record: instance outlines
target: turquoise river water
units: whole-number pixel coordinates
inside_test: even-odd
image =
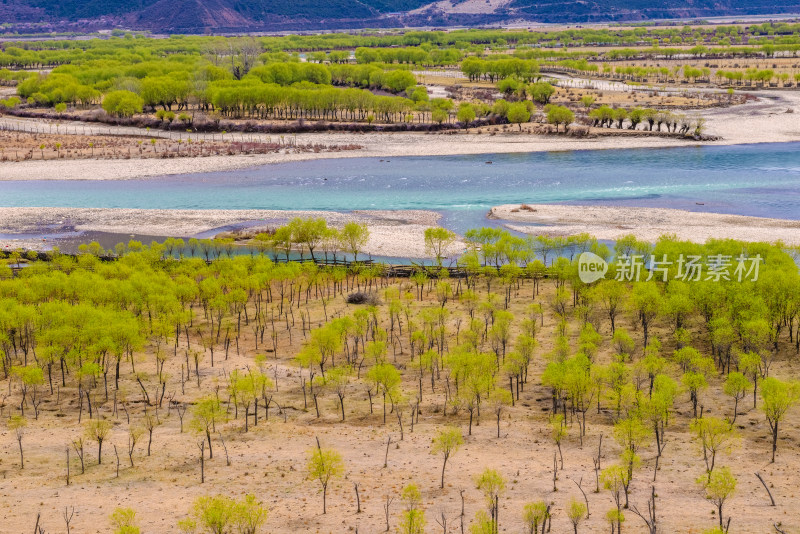
[[[118,181],[21,181],[0,183],[0,206],[27,206],[192,209],[287,209],[348,211],[358,209],[424,209],[440,211],[444,216],[444,224],[459,232],[485,223],[485,214],[490,206],[507,203],[580,203],[664,207],[783,218],[800,219],[800,143],[561,152],[469,156],[331,159],[271,165],[243,170]]]

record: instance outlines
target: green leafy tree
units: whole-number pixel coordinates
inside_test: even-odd
[[[268,516],[268,510],[261,503],[257,501],[254,495],[248,494],[241,499],[236,501],[233,506],[233,523],[236,527],[239,534],[257,534],[266,521]]]
[[[617,532],[621,532],[621,527],[624,517],[622,510],[623,506],[622,499],[623,494],[627,494],[627,488],[630,483],[629,472],[626,466],[619,464],[615,464],[603,470],[600,475],[600,481],[605,489],[610,491],[616,507],[613,516],[610,512],[607,516],[613,525],[616,521]],[[625,505],[627,508],[627,496]]]
[[[102,444],[106,439],[110,432],[111,428],[110,422],[99,418],[97,419],[93,419],[87,422],[85,426],[85,434],[87,438],[92,441],[96,441],[98,444],[98,464],[102,464]]]
[[[232,522],[234,512],[233,507],[233,500],[227,497],[220,495],[215,496],[206,496],[197,498],[193,505],[193,515],[196,519],[196,523],[202,526],[206,532],[213,534],[226,534]]]
[[[498,532],[499,524],[499,497],[505,491],[506,485],[505,479],[495,469],[485,469],[475,480],[477,489],[483,493],[491,519],[495,529],[495,534]]]
[[[497,525],[489,516],[485,511],[481,510],[476,513],[476,514],[472,524],[470,526],[470,534],[496,534],[497,530]]]
[[[330,369],[325,379],[326,385],[337,395],[341,409],[342,421],[345,421],[345,415],[344,400],[347,394],[349,385],[352,379],[353,371],[349,365],[342,365]]]
[[[464,128],[468,128],[471,123],[475,120],[476,116],[475,108],[472,104],[468,103],[463,103],[459,105],[459,107],[456,116],[457,120],[463,124]]]
[[[526,503],[523,510],[523,520],[528,534],[538,534],[540,531],[540,525],[544,526],[549,516],[549,506],[543,501],[538,501],[534,502]]]
[[[448,427],[439,431],[433,440],[433,445],[431,451],[432,454],[442,454],[443,458],[443,465],[441,475],[441,481],[440,488],[444,489],[444,478],[446,465],[451,456],[456,453],[464,442],[462,434],[458,428],[452,427]]]
[[[123,117],[130,117],[137,113],[141,113],[143,109],[144,101],[138,94],[125,90],[119,90],[107,93],[103,99],[102,107],[108,114]]]
[[[383,422],[386,423],[386,399],[391,397],[400,384],[401,380],[401,375],[395,366],[390,363],[386,362],[377,364],[370,369],[366,374],[366,378],[376,384],[377,389],[383,395]]]
[[[724,521],[723,509],[724,503],[735,493],[737,482],[729,467],[725,466],[718,469],[713,473],[710,478],[704,477],[700,477],[697,482],[703,486],[706,493],[706,498],[716,505],[719,523],[719,527],[722,531],[727,533],[729,524]]]
[[[400,526],[400,532],[403,534],[424,534],[425,527],[426,523],[424,510],[421,506],[422,499],[421,494],[417,485],[412,483],[406,486],[401,493],[401,499],[405,506],[405,509]]]
[[[209,453],[209,458],[213,458],[213,453],[211,439],[211,432],[215,430],[217,422],[221,424],[227,421],[228,417],[227,411],[223,407],[218,399],[214,396],[208,396],[199,400],[192,409],[192,417],[190,421],[190,428],[197,432],[205,434],[208,443]]]
[[[510,123],[518,125],[521,132],[521,124],[526,123],[530,120],[531,114],[524,102],[516,102],[509,105],[506,114],[506,118]]]
[[[731,419],[731,426],[735,423],[738,413],[738,405],[740,400],[742,400],[752,386],[751,382],[748,379],[742,372],[735,371],[728,374],[725,381],[723,388],[724,393],[734,399],[734,405],[733,416]]]
[[[549,104],[551,98],[555,92],[555,88],[550,84],[546,82],[538,82],[531,85],[528,91],[532,95],[533,100],[543,105]]]
[[[643,424],[642,420],[637,417],[629,417],[618,422],[614,425],[613,432],[614,438],[623,449],[621,457],[621,462],[626,470],[626,475],[623,479],[625,495],[625,508],[628,508],[628,499],[630,482],[632,481],[634,471],[641,461],[638,454],[640,448],[647,445],[651,437],[651,429],[647,426]]]
[[[261,503],[257,501],[254,495],[249,494],[237,500],[221,495],[199,497],[194,501],[190,517],[184,519],[178,522],[178,527],[187,534],[196,532],[199,524],[202,533],[217,534],[226,534],[235,532],[237,534],[257,534],[266,521],[269,512]]]
[[[442,260],[446,255],[457,238],[455,233],[445,228],[439,227],[425,228],[424,236],[426,253],[435,256],[438,267],[442,265]]]
[[[761,388],[762,404],[761,408],[765,415],[772,432],[772,454],[771,461],[775,462],[775,455],[777,447],[779,424],[785,417],[789,409],[795,405],[800,399],[800,383],[794,382],[784,382],[772,377],[763,379]]]
[[[344,463],[341,454],[334,449],[317,447],[308,451],[307,474],[309,479],[316,480],[320,483],[323,494],[323,514],[326,514],[327,492],[330,482],[334,479],[343,475],[344,471]]]
[[[599,302],[609,318],[611,325],[611,329],[612,335],[616,333],[616,319],[624,301],[624,297],[627,291],[624,285],[614,280],[602,280],[591,290],[594,300]]]
[[[762,376],[762,358],[757,352],[747,352],[740,355],[739,360],[739,367],[742,373],[748,376],[752,377],[753,389],[753,408],[757,407],[758,382]]]
[[[564,130],[567,131],[569,125],[575,121],[574,113],[570,109],[564,106],[550,106],[546,115],[548,123],[556,125],[556,131],[558,131],[559,125],[564,125]]]
[[[708,478],[710,479],[715,466],[716,457],[719,452],[723,452],[730,451],[733,446],[738,439],[738,434],[728,422],[720,418],[709,416],[693,420],[690,427],[695,439],[699,444],[703,452]]]
[[[43,369],[34,365],[26,365],[24,366],[15,366],[11,367],[11,376],[15,378],[20,382],[21,393],[20,412],[24,417],[24,409],[27,403],[29,392],[35,399],[37,387],[44,383]]]
[[[652,282],[635,283],[631,295],[631,306],[638,318],[643,330],[645,348],[648,344],[650,329],[652,323],[658,315],[661,308],[662,296],[656,284]]]
[[[353,222],[349,222],[344,225],[339,235],[344,249],[354,255],[354,261],[358,261],[358,255],[367,243],[369,238],[370,233],[366,225]]]
[[[567,507],[567,515],[573,526],[574,534],[578,534],[578,527],[587,517],[587,507],[585,503],[572,498]]]
[[[496,386],[491,392],[489,396],[489,402],[496,416],[497,430],[497,437],[500,438],[500,421],[502,413],[508,406],[513,404],[513,396],[511,392],[505,389]]]

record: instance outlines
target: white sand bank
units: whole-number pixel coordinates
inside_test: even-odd
[[[520,210],[520,205],[505,205],[492,208],[491,217],[510,221],[507,227],[525,233],[551,235],[573,235],[585,232],[599,239],[614,240],[624,235],[633,234],[639,239],[655,242],[663,234],[675,234],[679,239],[702,243],[711,238],[728,238],[752,242],[768,242],[781,241],[788,245],[800,245],[800,221],[721,214],[692,212],[678,209],[534,204],[526,204],[534,211]],[[533,223],[537,226],[524,225],[520,223]]]
[[[425,257],[424,232],[426,228],[436,226],[440,215],[434,212],[417,210],[399,211],[360,211],[351,213],[304,211],[256,210],[157,210],[135,209],[57,208],[0,208],[0,233],[53,233],[46,227],[125,234],[188,237],[226,227],[252,221],[260,221],[253,229],[273,227],[293,217],[323,217],[330,225],[339,226],[351,221],[366,223],[370,230],[370,238],[363,252],[375,255],[420,258]],[[0,247],[46,248],[41,240],[21,239],[0,240]]]

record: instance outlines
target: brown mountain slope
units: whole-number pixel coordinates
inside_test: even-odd
[[[253,26],[255,22],[239,13],[225,0],[158,0],[156,3],[144,10],[136,12],[125,17],[126,22],[137,28],[162,29],[168,29],[175,32],[212,30],[221,28]]]

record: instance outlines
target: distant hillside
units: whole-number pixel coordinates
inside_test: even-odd
[[[364,27],[474,25],[521,19],[542,22],[574,22],[631,21],[661,18],[693,18],[714,16],[789,13],[800,13],[800,0],[441,0],[434,2],[427,0],[103,0],[0,0],[0,20],[9,23],[49,22],[55,25],[83,21],[96,26],[99,20],[108,25],[165,32],[186,32],[327,29]]]
[[[550,22],[595,22],[676,18],[699,18],[717,16],[793,13],[800,13],[800,1],[796,0],[553,0],[547,1],[513,0],[509,7],[514,12]]]

